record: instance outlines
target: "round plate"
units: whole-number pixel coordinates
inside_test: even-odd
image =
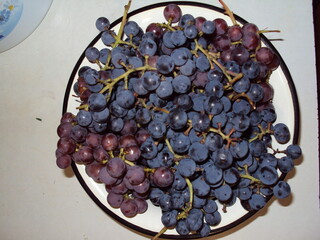
[[[149,203],[149,208],[146,213],[137,216],[133,218],[128,218],[124,217],[119,209],[115,209],[109,206],[106,200],[107,194],[103,184],[99,184],[95,182],[85,173],[85,169],[83,165],[72,164],[72,167],[79,181],[85,190],[99,207],[114,219],[119,222],[136,231],[152,236],[158,233],[163,227],[161,220],[161,209]],[[280,58],[281,62],[280,67],[271,75],[270,82],[273,86],[275,93],[273,102],[277,112],[277,122],[283,122],[288,126],[292,135],[290,143],[296,144],[298,139],[299,117],[299,108],[295,88],[289,72],[285,64],[272,44],[262,35],[263,44],[271,48]],[[233,206],[229,207],[225,214],[222,210],[222,205],[219,206],[219,211],[222,216],[222,222],[217,226],[212,228],[210,235],[217,234],[231,229],[252,217],[257,212],[247,212],[241,205],[239,200]],[[159,3],[147,6],[129,13],[130,20],[134,20],[144,29],[152,22],[164,22],[163,11],[168,2]],[[179,1],[175,3],[181,7],[183,14],[189,13],[195,16],[202,16],[208,19],[223,18],[231,25],[229,17],[223,14],[224,10],[214,6],[200,3]],[[86,59],[83,52],[75,66],[69,80],[64,99],[63,113],[68,112],[76,113],[76,107],[80,106],[76,98],[72,97],[74,94],[72,86],[77,80],[77,72],[82,66],[91,65]],[[184,239],[199,238],[199,235],[192,234],[187,236],[181,236],[174,230],[168,230],[163,236],[170,239]],[[101,32],[88,46],[94,46],[100,49],[105,47],[100,39]],[[117,32],[121,21],[121,17],[111,24],[111,28]],[[243,18],[236,16],[237,21],[241,24],[247,23]],[[281,176],[282,180],[286,176],[282,174]]]
[[[45,16],[51,5],[52,0],[30,0],[26,1],[22,0],[0,0],[0,53],[5,51],[15,46],[27,38],[39,25]]]

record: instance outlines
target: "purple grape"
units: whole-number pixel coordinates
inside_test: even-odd
[[[115,192],[112,192],[108,193],[107,197],[107,201],[111,207],[116,208],[120,208],[122,203],[124,199],[123,195],[114,193]]]
[[[168,4],[164,9],[163,14],[164,16],[167,21],[171,21],[171,23],[175,23],[179,22],[180,19],[182,14],[181,8],[178,5],[174,4]]]
[[[143,167],[139,166],[131,166],[133,167],[129,167],[127,171],[125,176],[128,180],[130,184],[135,185],[141,184],[145,179],[145,173]]]
[[[163,167],[158,167],[153,174],[153,180],[156,185],[161,188],[167,187],[171,185],[173,182],[174,176],[172,172],[169,168]]]
[[[134,199],[124,199],[121,204],[120,207],[120,209],[124,216],[131,218],[137,215],[138,211],[138,207]]]
[[[107,170],[110,175],[111,176],[115,178],[119,178],[124,175],[124,174],[126,170],[126,165],[122,159],[120,158],[112,158],[107,162],[106,166]]]
[[[70,155],[64,155],[57,157],[56,162],[57,166],[62,169],[64,169],[68,168],[71,164],[72,160]]]

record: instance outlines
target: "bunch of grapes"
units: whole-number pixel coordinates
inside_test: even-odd
[[[264,207],[269,197],[286,198],[290,193],[290,185],[279,176],[293,170],[295,160],[301,156],[301,148],[297,145],[289,144],[282,150],[272,148],[272,142],[287,144],[290,139],[289,128],[283,123],[276,123],[277,115],[272,103],[273,89],[268,80],[271,73],[280,65],[279,57],[269,48],[261,44],[261,32],[255,24],[249,23],[240,26],[227,6],[221,1],[233,24],[229,26],[224,19],[218,18],[212,20],[183,13],[177,4],[169,4],[163,9],[165,23],[150,23],[144,31],[136,22],[126,19],[131,0],[126,6],[119,31],[115,33],[110,27],[109,19],[102,17],[97,19],[96,26],[101,33],[101,40],[106,48],[87,47],[85,55],[92,66],[81,67],[78,72],[78,79],[74,86],[74,91],[81,103],[74,114],[68,112],[63,115],[57,130],[59,138],[56,151],[57,165],[61,168],[68,168],[72,162],[84,165],[87,174],[98,183],[105,185],[109,205],[120,210],[127,218],[146,212],[149,203],[161,208],[163,229],[155,238],[169,229],[175,229],[180,235],[197,234],[202,237],[209,235],[212,227],[219,225],[222,216],[218,209],[218,203],[223,205],[223,212],[238,200],[247,211],[256,211]]]

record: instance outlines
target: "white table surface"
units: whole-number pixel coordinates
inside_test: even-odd
[[[123,227],[108,216],[93,202],[70,171],[64,172],[56,167],[55,156],[57,137],[56,128],[60,118],[66,85],[74,65],[85,48],[97,33],[94,24],[97,17],[106,16],[112,21],[119,17],[123,10],[124,0],[113,1],[109,0],[97,1],[75,0],[62,1],[54,0],[48,14],[38,28],[25,41],[13,48],[0,54],[0,135],[1,139],[0,152],[0,239],[7,240],[74,239],[81,240],[124,239],[139,240],[148,238]],[[282,41],[273,42],[287,64],[295,83],[300,104],[301,118],[300,143],[304,156],[294,172],[294,177],[289,180],[294,195],[289,204],[284,206],[273,200],[271,207],[264,211],[263,215],[243,224],[233,231],[229,231],[210,239],[234,240],[269,239],[314,240],[319,239],[319,170],[315,59],[312,12],[312,0],[281,0],[225,0],[230,8],[238,15],[249,21],[256,23],[261,28],[280,29]],[[134,0],[131,10],[160,1],[156,0],[143,1]],[[201,2],[220,6],[217,0],[202,0]],[[269,38],[280,36],[270,33]]]

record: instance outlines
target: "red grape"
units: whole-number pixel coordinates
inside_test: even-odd
[[[108,193],[107,197],[107,201],[111,207],[116,208],[120,208],[121,205],[124,199],[122,194],[117,194],[111,191],[111,192]]]
[[[220,18],[217,18],[212,21],[215,23],[215,34],[218,35],[224,34],[226,33],[228,29],[228,25],[226,21],[224,19]]]
[[[168,4],[164,9],[164,13],[163,11],[164,16],[167,21],[172,21],[170,22],[175,23],[179,22],[180,19],[182,14],[181,9],[178,5],[174,4]]]
[[[256,52],[256,60],[265,64],[270,64],[272,62],[274,55],[270,48],[264,47],[259,48]]]
[[[65,138],[61,138],[58,140],[57,147],[58,151],[64,154],[71,154],[75,151],[76,147],[76,145],[75,141],[70,138],[63,137]]]
[[[116,135],[112,133],[108,133],[102,137],[101,144],[105,150],[110,151],[115,150],[118,146],[118,139]]]
[[[107,162],[106,166],[107,170],[110,175],[111,176],[115,178],[119,178],[124,175],[124,174],[126,170],[126,165],[122,159],[117,157],[113,158],[112,158]]]
[[[72,161],[71,156],[66,154],[67,155],[64,155],[57,157],[56,162],[57,166],[62,169],[64,169],[68,168],[71,164]]]
[[[241,27],[237,25],[234,25],[232,26],[228,29],[227,34],[232,42],[235,42],[240,41],[243,35],[243,32]]]
[[[121,204],[120,209],[124,216],[131,218],[137,215],[138,211],[138,207],[136,203],[133,199],[124,199]]]
[[[153,175],[153,180],[155,184],[159,187],[167,187],[171,185],[173,181],[174,177],[174,176],[172,172],[169,168],[165,167],[160,167],[156,169]]]
[[[57,129],[57,135],[61,138],[65,137],[69,137],[73,126],[71,122],[64,122],[60,124]]]
[[[253,32],[247,32],[249,33],[245,33],[242,39],[242,43],[244,47],[248,49],[250,52],[250,50],[254,50],[259,46],[260,42],[260,36]]]

